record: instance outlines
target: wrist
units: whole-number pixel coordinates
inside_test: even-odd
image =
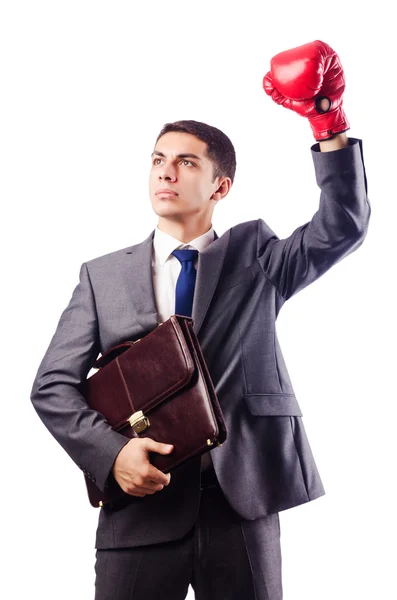
[[[320,152],[326,152],[338,150],[347,147],[349,143],[347,135],[345,132],[335,134],[332,138],[327,140],[323,140],[319,142]]]

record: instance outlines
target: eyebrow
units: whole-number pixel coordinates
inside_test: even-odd
[[[198,156],[192,153],[183,153],[177,155],[177,158],[183,159],[186,158],[193,158],[201,161],[202,159]],[[166,158],[166,156],[164,153],[155,150],[151,155],[152,158],[155,154],[156,155]]]

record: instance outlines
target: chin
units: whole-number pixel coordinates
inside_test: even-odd
[[[165,219],[173,220],[173,221],[177,220],[181,220],[182,217],[183,219],[184,214],[182,213],[171,210],[160,210],[154,209],[155,214],[159,217]]]
[[[174,217],[181,216],[181,211],[176,208],[172,203],[166,200],[167,201],[158,201],[152,202],[152,208],[156,215],[160,217]]]

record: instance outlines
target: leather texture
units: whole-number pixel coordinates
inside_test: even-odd
[[[222,409],[227,429],[227,440],[209,453],[220,486],[228,502],[241,518],[252,520],[311,501],[325,493],[305,430],[299,406],[303,407],[305,399],[296,397],[277,337],[276,319],[285,302],[325,273],[334,265],[360,247],[366,236],[370,214],[361,142],[350,138],[348,147],[334,152],[321,153],[317,143],[312,149],[316,180],[321,192],[318,206],[312,218],[284,238],[279,238],[262,218],[240,223],[227,230],[199,254],[192,312],[194,327]],[[33,385],[31,400],[44,424],[78,466],[93,478],[103,491],[116,456],[125,443],[125,436],[113,430],[100,413],[89,408],[79,389],[98,356],[126,340],[135,340],[146,335],[158,326],[159,318],[154,295],[151,265],[153,244],[153,231],[145,241],[82,263],[80,278],[40,365]],[[119,509],[100,509],[96,541],[97,548],[118,548],[170,541],[186,534],[194,524],[200,503],[200,457],[196,457],[172,471],[171,483],[158,493],[142,498],[132,498]]]
[[[203,454],[226,440],[227,432],[221,409],[198,341],[194,332],[192,319],[181,315],[174,315],[141,339],[124,343],[110,350],[94,364],[101,369],[82,384],[81,390],[89,406],[103,415],[114,430],[126,436],[127,441],[134,437],[149,437],[161,443],[173,440],[174,449],[170,455],[151,454],[150,462],[166,474],[195,456]],[[103,493],[90,478],[85,475],[87,489],[90,502],[95,507],[117,501],[126,495],[110,474]],[[147,429],[137,433],[130,424],[129,417],[141,410],[150,423]]]

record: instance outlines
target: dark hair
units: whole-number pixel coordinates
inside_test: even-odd
[[[163,127],[158,136],[156,142],[165,134],[169,132],[183,132],[191,134],[207,144],[207,148],[206,155],[213,164],[214,168],[213,174],[214,182],[216,177],[229,176],[233,184],[236,168],[236,157],[235,150],[231,141],[222,131],[217,128],[204,123],[191,120],[182,120],[171,123],[166,123]]]

